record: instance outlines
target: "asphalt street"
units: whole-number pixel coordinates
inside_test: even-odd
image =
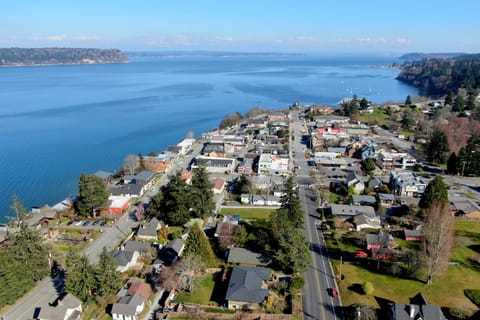
[[[343,315],[341,305],[341,296],[333,297],[332,292],[333,288],[339,293],[332,267],[328,255],[326,244],[321,231],[318,227],[320,222],[320,214],[316,211],[317,207],[316,195],[312,185],[316,183],[316,179],[311,177],[311,167],[308,166],[305,156],[306,146],[302,143],[301,138],[302,134],[306,133],[304,123],[298,117],[298,112],[291,112],[291,118],[292,122],[291,129],[295,137],[294,141],[291,141],[291,150],[293,150],[295,164],[298,168],[296,177],[298,186],[298,192],[300,201],[305,214],[305,235],[310,244],[312,260],[307,270],[304,274],[305,282],[305,286],[303,292],[303,315],[305,320],[343,320]]]

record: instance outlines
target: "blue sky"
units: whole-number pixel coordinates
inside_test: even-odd
[[[449,1],[445,0],[407,0],[401,1],[375,0],[240,0],[236,1],[222,0],[133,0],[129,1],[117,0],[16,0],[2,2],[0,9],[0,47],[45,47],[50,46],[116,48],[127,50],[208,50],[241,51],[321,52],[373,52],[391,54],[415,51],[428,52],[480,52],[480,39],[477,34],[480,29],[480,0]]]

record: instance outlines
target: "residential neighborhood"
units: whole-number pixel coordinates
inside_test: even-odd
[[[334,110],[326,106],[298,106],[287,110],[268,112],[264,111],[251,118],[244,118],[234,126],[205,133],[198,139],[185,139],[161,152],[126,158],[124,173],[99,171],[89,176],[105,188],[106,200],[101,208],[94,208],[91,215],[77,215],[78,199],[68,198],[53,206],[32,209],[26,221],[47,242],[66,252],[73,249],[85,253],[95,245],[98,249],[90,261],[94,267],[102,246],[108,247],[112,268],[120,282],[108,299],[110,303],[93,306],[92,300],[80,300],[68,291],[36,309],[38,319],[83,319],[88,305],[89,317],[106,315],[119,320],[189,317],[193,314],[252,314],[263,320],[263,314],[275,314],[280,319],[295,319],[303,306],[299,297],[302,289],[321,293],[335,308],[356,306],[360,313],[373,311],[387,319],[447,319],[441,309],[455,306],[439,304],[440,299],[418,284],[414,286],[421,300],[407,304],[407,300],[392,301],[374,276],[354,280],[353,274],[362,268],[392,278],[420,278],[416,256],[429,237],[426,200],[430,185],[439,179],[446,185],[448,217],[464,226],[478,222],[480,209],[478,184],[470,178],[456,182],[457,178],[431,171],[411,138],[402,140],[402,145],[395,144],[397,137],[379,133],[378,128],[334,114]],[[292,221],[278,220],[282,212],[290,210],[288,206],[299,206],[302,218],[296,228],[303,237],[299,244],[290,239],[289,247],[300,246],[312,260],[299,267],[282,244]],[[317,272],[332,273],[330,280],[321,280],[317,288],[306,282],[301,274],[309,263],[316,266],[323,262],[328,261],[327,267],[308,271],[314,278]],[[372,303],[364,283],[375,283],[375,290],[386,303]],[[6,225],[0,227],[0,243],[7,243],[11,229]],[[122,239],[116,243],[101,243],[101,239],[115,232]],[[209,291],[209,295],[199,298],[198,288]],[[434,304],[427,303],[423,293],[433,297]],[[64,276],[68,280],[70,270],[62,268]],[[468,298],[462,298],[462,305],[469,305]]]

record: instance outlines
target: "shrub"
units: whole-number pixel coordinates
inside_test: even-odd
[[[372,283],[367,281],[368,282],[363,283],[362,288],[364,293],[370,295],[374,293],[374,287]]]
[[[290,287],[295,290],[299,290],[303,288],[305,284],[305,281],[303,277],[294,277],[291,282]]]

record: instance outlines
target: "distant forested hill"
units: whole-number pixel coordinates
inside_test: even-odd
[[[416,52],[412,53],[408,53],[401,56],[400,59],[408,61],[418,60],[436,58],[452,58],[468,54],[466,53],[455,52],[449,53],[450,52],[440,53],[419,53]]]
[[[451,92],[456,93],[459,89],[464,88],[468,91],[476,90],[480,88],[480,54],[471,54],[447,59],[435,58],[409,62],[402,65],[402,70],[396,79],[419,88],[428,94],[437,95],[442,95]]]
[[[0,48],[0,66],[23,66],[46,65],[71,64],[84,64],[107,63],[112,63],[127,62],[128,60],[127,56],[119,50],[115,49],[65,48]]]

